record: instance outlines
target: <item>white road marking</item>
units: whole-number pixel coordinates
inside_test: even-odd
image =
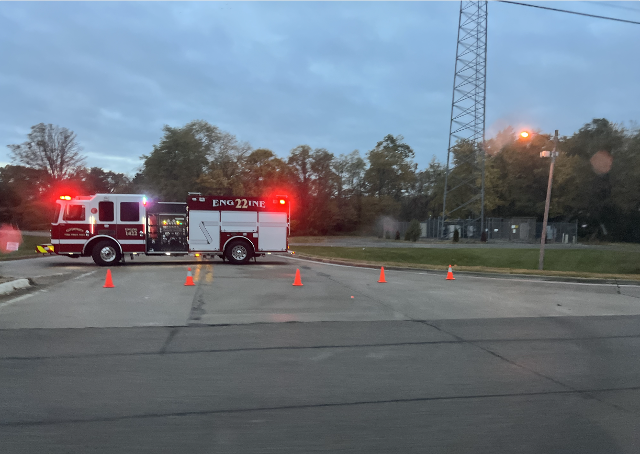
[[[15,303],[32,297],[36,295],[37,294],[45,292],[47,290],[40,290],[35,292],[17,297],[0,304],[0,308],[2,308],[11,305]]]
[[[95,273],[97,272],[97,270],[93,270],[95,271],[88,272],[80,275],[72,279],[73,280],[77,280]]]

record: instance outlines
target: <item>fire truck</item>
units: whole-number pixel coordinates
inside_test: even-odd
[[[186,202],[164,202],[149,200],[143,194],[97,194],[89,196],[61,196],[56,202],[56,209],[51,228],[51,244],[37,245],[36,252],[61,255],[74,258],[91,256],[97,265],[108,266],[124,263],[125,254],[133,260],[135,255],[162,256],[181,256],[190,255],[210,258],[217,256],[234,264],[244,264],[256,257],[272,253],[287,253],[290,228],[290,204],[287,196],[257,197],[204,196],[199,193],[188,193]]]

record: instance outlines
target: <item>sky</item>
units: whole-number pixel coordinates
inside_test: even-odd
[[[90,165],[133,175],[162,136],[162,126],[180,127],[193,120],[203,119],[256,148],[268,148],[283,158],[297,145],[325,148],[337,156],[358,149],[363,156],[388,134],[402,135],[415,152],[419,168],[425,168],[433,157],[446,162],[460,2],[0,2],[0,166],[11,162],[8,144],[24,143],[32,125],[48,122],[74,131]],[[640,60],[638,56],[640,26],[490,1],[488,19],[486,126],[488,139],[507,125],[569,136],[596,117],[631,126],[640,121]],[[571,2],[534,2],[551,7],[640,21],[640,2]]]

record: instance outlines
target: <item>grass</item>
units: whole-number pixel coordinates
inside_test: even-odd
[[[492,249],[470,248],[450,249],[428,248],[363,248],[303,246],[292,248],[296,253],[319,257],[349,260],[379,264],[426,267],[445,269],[449,264],[454,265],[460,270],[490,271],[497,272],[530,272],[537,275],[539,249],[508,249],[498,248]],[[629,277],[635,279],[640,279],[640,251],[596,250],[563,250],[554,249],[545,251],[545,274],[555,274],[591,277],[595,275],[612,275]]]
[[[20,245],[18,250],[13,252],[7,253],[0,253],[0,261],[7,260],[11,260],[16,258],[35,257],[39,255],[35,253],[35,246],[39,244],[43,244],[48,243],[51,241],[49,236],[26,236],[26,235],[22,237],[22,242]]]

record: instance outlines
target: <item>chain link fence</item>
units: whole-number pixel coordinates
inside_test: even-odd
[[[488,241],[504,241],[528,243],[540,242],[543,222],[536,222],[536,218],[518,217],[520,218],[485,218],[485,226]],[[452,241],[456,228],[461,239],[472,239],[481,240],[481,226],[479,220],[467,219],[448,219],[443,223],[441,218],[431,218],[421,222],[421,239],[448,239]],[[549,222],[547,226],[547,243],[577,244],[577,223],[555,222]],[[379,223],[379,236],[394,239],[398,235],[402,240],[409,226],[409,222],[396,221],[386,218]]]

